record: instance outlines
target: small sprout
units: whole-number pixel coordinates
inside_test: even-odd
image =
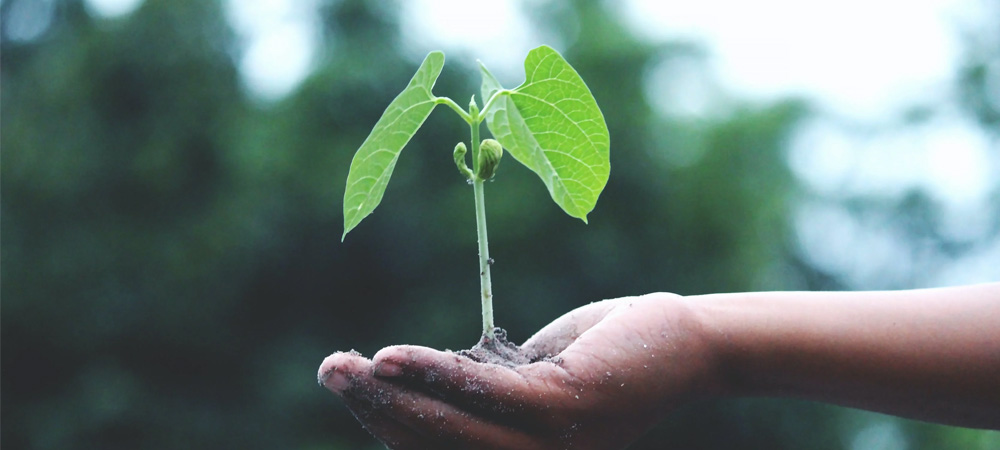
[[[510,152],[513,158],[536,174],[546,186],[553,201],[569,215],[586,222],[608,180],[610,168],[610,142],[606,122],[592,94],[579,75],[559,53],[546,45],[530,50],[525,59],[525,82],[517,88],[505,89],[485,67],[480,63],[482,110],[472,95],[466,111],[449,97],[437,97],[432,91],[444,65],[444,53],[437,51],[428,54],[406,87],[388,106],[356,153],[349,169],[344,197],[344,229],[341,240],[379,205],[402,150],[438,105],[446,105],[470,126],[470,149],[463,142],[454,146],[453,159],[459,171],[473,187],[476,211],[484,339],[490,340],[494,329],[490,267],[494,261],[489,257],[484,198],[484,182],[493,178],[504,152]],[[480,140],[480,127],[484,122],[495,139]],[[467,165],[466,152],[471,153],[472,169]]]
[[[465,156],[467,149],[463,142],[460,142],[456,145],[453,153],[454,161],[459,171],[466,179],[470,181],[473,179],[473,175],[466,163]]]
[[[494,176],[503,155],[503,149],[499,142],[493,139],[486,139],[482,141],[480,148],[480,156],[479,167],[477,175],[480,180],[489,180]]]

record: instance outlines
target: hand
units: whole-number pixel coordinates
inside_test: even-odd
[[[394,449],[461,448],[494,449],[613,449],[627,446],[678,404],[719,392],[721,384],[715,374],[716,362],[700,332],[700,326],[683,298],[666,293],[596,302],[570,312],[546,326],[523,345],[533,363],[512,368],[480,363],[459,355],[416,346],[385,347],[370,361],[355,353],[337,353],[324,360],[319,373],[320,383],[341,396],[361,423],[378,438]]]

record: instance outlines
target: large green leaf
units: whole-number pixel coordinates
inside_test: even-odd
[[[594,97],[579,75],[559,53],[545,45],[530,51],[525,61],[526,81],[514,90],[503,90],[489,71],[482,65],[482,94],[487,101],[494,94],[498,96],[486,112],[486,124],[496,139],[520,162],[536,173],[546,185],[553,200],[569,215],[586,221],[609,177],[610,167],[609,149],[610,143],[607,125]]]
[[[380,202],[402,149],[428,117],[436,105],[432,89],[444,65],[444,54],[438,51],[429,53],[407,86],[389,105],[353,158],[348,176],[344,199],[344,231],[342,239],[364,218],[373,212]]]

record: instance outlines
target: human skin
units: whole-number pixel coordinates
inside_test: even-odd
[[[475,362],[457,354],[416,346],[393,346],[380,350],[371,361],[355,353],[336,353],[324,359],[319,372],[320,383],[342,398],[366,428],[393,449],[446,448],[508,449],[622,449],[678,406],[698,399],[749,396],[791,397],[832,403],[958,426],[1000,429],[1000,283],[940,289],[874,292],[808,292],[721,294],[687,297],[664,293],[602,301],[578,308],[547,325],[522,346],[537,362],[513,368]]]

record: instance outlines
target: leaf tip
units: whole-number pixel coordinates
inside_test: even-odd
[[[440,68],[444,65],[445,60],[445,56],[444,52],[439,50],[435,50],[428,53],[423,62],[422,65],[429,63],[436,67],[438,72],[440,72]]]
[[[552,47],[548,45],[544,44],[541,45],[529,51],[529,54],[537,52],[550,52],[558,54],[560,53]]]

